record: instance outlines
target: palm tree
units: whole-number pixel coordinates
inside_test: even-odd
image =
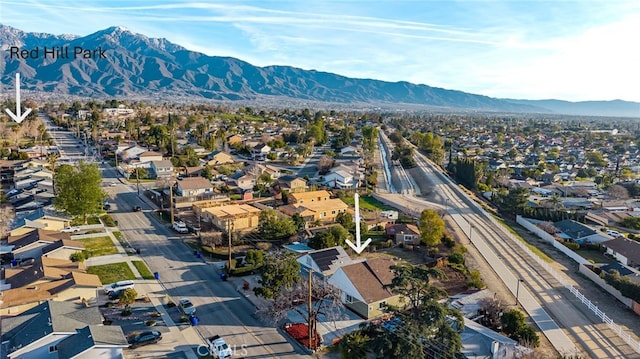
[[[52,181],[54,194],[55,196],[55,186],[56,166],[57,162],[59,158],[59,154],[56,152],[49,152],[46,157],[46,161],[49,166],[50,170],[53,172]]]

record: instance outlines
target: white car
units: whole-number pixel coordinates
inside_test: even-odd
[[[616,231],[612,230],[607,230],[607,234],[614,237],[622,237],[622,234]]]
[[[105,294],[109,294],[117,291],[121,291],[128,288],[134,288],[134,282],[131,280],[123,280],[125,281],[120,281],[107,285],[105,285],[103,289]]]
[[[79,232],[80,230],[80,228],[76,226],[68,226],[61,230],[61,232],[66,233],[72,233]]]
[[[176,232],[184,234],[189,232],[189,231],[185,223],[181,221],[177,221],[176,223],[175,221],[172,227]]]
[[[185,298],[183,298],[179,300],[179,306],[182,312],[186,315],[187,315],[191,316],[195,314],[196,310],[196,308],[189,299]]]

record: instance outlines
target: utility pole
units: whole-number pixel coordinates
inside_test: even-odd
[[[314,350],[315,346],[313,342],[314,337],[313,328],[313,323],[312,312],[313,308],[312,303],[312,272],[310,268],[307,273],[308,273],[308,330],[308,335],[309,349]]]
[[[174,223],[174,212],[173,193],[173,183],[171,183],[169,188],[170,194],[170,216],[171,216],[170,220],[172,227]]]
[[[232,242],[233,224],[230,219],[227,219],[226,222],[227,227],[228,243],[228,259],[227,272],[229,275],[231,271],[232,259]]]
[[[137,182],[136,185],[137,189],[137,193],[138,197],[140,196],[140,192],[139,185],[140,187],[139,171],[139,167],[136,167],[135,169]]]

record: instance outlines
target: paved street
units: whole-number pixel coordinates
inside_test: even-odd
[[[203,338],[218,334],[222,335],[230,346],[236,348],[241,356],[257,358],[269,357],[288,358],[298,358],[303,356],[295,351],[293,346],[273,327],[260,323],[253,315],[255,310],[251,303],[241,296],[231,282],[221,282],[214,264],[208,264],[194,255],[192,250],[180,240],[181,236],[170,230],[168,224],[160,223],[148,203],[139,199],[133,187],[119,183],[113,188],[115,209],[112,214],[119,223],[120,230],[134,248],[139,249],[151,271],[159,273],[161,283],[169,295],[174,298],[188,297],[196,305],[199,324],[196,329]],[[133,212],[129,209],[134,205],[141,205],[144,212]],[[105,170],[105,178],[115,176],[114,170],[110,168]]]

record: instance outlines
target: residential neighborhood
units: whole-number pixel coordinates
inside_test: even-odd
[[[44,107],[37,116],[47,127],[47,145],[25,150],[22,158],[0,160],[6,217],[0,249],[2,269],[0,280],[3,358],[35,358],[43,352],[57,353],[57,358],[142,357],[141,339],[164,356],[177,351],[186,358],[198,358],[202,339],[221,334],[229,345],[246,340],[245,324],[268,328],[269,334],[246,349],[243,357],[259,356],[267,348],[278,348],[284,357],[321,356],[358,347],[358,336],[387,338],[405,327],[424,324],[420,308],[441,308],[438,320],[423,330],[442,330],[443,335],[431,338],[417,332],[426,357],[446,356],[443,342],[459,337],[459,344],[448,347],[467,358],[522,357],[537,352],[547,355],[570,348],[581,354],[598,350],[569,337],[552,337],[534,320],[525,321],[524,316],[547,305],[537,301],[523,278],[513,286],[474,242],[480,236],[495,236],[460,211],[471,207],[439,187],[424,166],[422,155],[461,185],[468,201],[524,232],[532,246],[551,247],[579,265],[579,272],[592,279],[593,291],[601,287],[627,307],[631,316],[640,313],[633,291],[640,269],[638,250],[640,207],[633,199],[640,194],[630,127],[607,131],[586,127],[577,136],[561,128],[562,120],[461,118],[454,124],[436,116],[426,116],[423,122],[409,122],[402,115],[388,119],[341,113],[290,113],[215,108],[208,117],[197,111],[140,108],[134,104],[123,103],[103,110],[103,122],[92,121],[81,104],[64,110],[55,106]],[[78,206],[65,194],[82,186],[66,173],[82,166],[99,177],[86,176],[88,205]],[[42,337],[25,337],[25,321],[35,315],[34,320],[57,324]],[[516,318],[512,328],[502,323],[498,313]],[[221,307],[217,298],[233,298],[234,302]],[[91,313],[70,321],[72,311]],[[311,286],[312,299],[306,299],[303,286]],[[516,132],[506,129],[529,121]],[[301,327],[317,339],[297,333]],[[188,312],[177,303],[192,303]],[[225,335],[221,326],[235,327]],[[484,277],[492,267],[494,278]],[[106,290],[124,284],[126,289]]]

